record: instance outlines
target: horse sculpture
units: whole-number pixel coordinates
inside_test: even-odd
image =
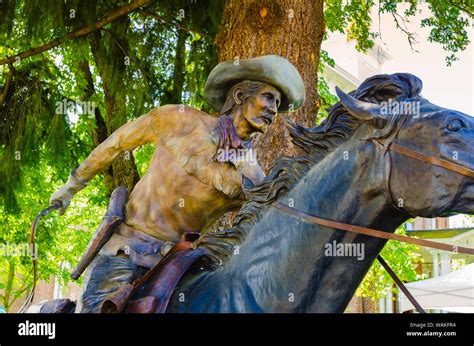
[[[422,82],[413,75],[400,73],[391,75],[379,75],[368,79],[349,96],[339,91],[340,101],[329,110],[329,117],[319,126],[309,129],[289,123],[289,127],[294,143],[306,152],[304,156],[278,159],[265,181],[257,186],[247,186],[249,201],[238,214],[234,228],[210,235],[201,240],[202,245],[225,260],[217,270],[188,273],[175,290],[167,312],[343,312],[358,286],[386,241],[307,223],[273,208],[272,203],[277,200],[285,204],[294,203],[294,208],[319,217],[376,229],[391,233],[406,220],[416,216],[429,217],[444,216],[454,213],[474,214],[474,179],[387,150],[383,145],[391,141],[427,154],[454,161],[470,169],[474,168],[474,119],[466,114],[436,106],[420,96]],[[364,243],[365,255],[363,261],[356,257],[325,256],[325,244],[335,242],[345,244]],[[393,112],[382,107],[389,107],[389,100],[392,105],[411,105]],[[407,109],[417,111],[409,115]]]
[[[393,143],[474,169],[474,119],[466,114],[437,106],[420,96],[422,84],[418,78],[409,74],[400,73],[391,75],[378,75],[368,79],[348,95],[338,90],[340,101],[330,108],[328,118],[315,128],[305,128],[287,121],[288,128],[294,144],[304,151],[303,156],[279,158],[264,181],[255,186],[244,179],[245,190],[249,201],[240,209],[232,228],[202,236],[197,246],[206,250],[214,261],[211,269],[208,262],[198,261],[185,275],[174,290],[166,312],[202,313],[235,312],[283,312],[290,313],[313,312],[343,312],[386,240],[307,223],[272,207],[276,200],[310,215],[392,233],[405,221],[416,216],[429,217],[444,216],[456,213],[474,214],[474,179],[403,155],[389,149]],[[364,256],[329,256],[326,251],[328,244],[361,245]]]

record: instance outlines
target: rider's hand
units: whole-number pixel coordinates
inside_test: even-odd
[[[87,184],[87,182],[82,181],[72,175],[68,179],[65,185],[62,187],[51,196],[49,203],[51,205],[59,203],[61,206],[58,213],[62,216],[69,205],[75,193],[79,191],[84,188]]]

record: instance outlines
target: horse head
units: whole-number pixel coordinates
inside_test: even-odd
[[[474,182],[473,178],[434,164],[401,154],[389,149],[392,143],[420,153],[426,157],[432,157],[464,167],[472,171],[474,167],[474,118],[461,112],[441,107],[430,102],[420,95],[422,84],[421,80],[411,74],[400,73],[392,75],[381,75],[368,79],[351,96],[337,89],[341,104],[350,115],[365,123],[373,129],[367,139],[375,141],[387,150],[389,165],[389,188],[394,204],[411,215],[427,217],[445,216],[455,213],[474,214]]]

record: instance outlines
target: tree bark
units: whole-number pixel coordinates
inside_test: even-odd
[[[317,111],[320,105],[319,96],[317,90],[317,70],[319,62],[321,45],[325,29],[323,10],[323,0],[227,0],[225,6],[222,26],[216,38],[216,43],[219,62],[229,60],[249,58],[272,54],[279,55],[288,59],[299,71],[305,84],[306,92],[306,99],[302,108],[297,112],[285,114],[294,121],[305,126],[312,126],[315,122]],[[300,153],[292,144],[280,115],[269,128],[265,135],[258,135],[254,143],[258,161],[267,174],[274,159],[284,155],[294,155]],[[236,212],[229,212],[222,216],[209,228],[209,232],[231,227]]]
[[[106,123],[102,115],[98,106],[95,106],[94,113],[95,127],[91,127],[89,132],[94,146],[95,147],[105,140],[108,136],[108,132]],[[82,74],[82,76],[86,82],[86,88],[84,96],[82,97],[82,101],[90,101],[91,97],[95,94],[95,89],[92,76],[90,69],[89,62],[86,60],[84,60],[78,64]],[[113,171],[112,166],[104,172],[105,184],[108,190],[108,193],[111,194],[115,186],[115,181],[113,175]]]
[[[187,31],[179,28],[178,32],[175,53],[175,60],[173,72],[172,83],[172,88],[165,92],[164,98],[165,104],[182,104],[182,96],[184,85],[185,79],[186,65],[185,63],[186,53],[185,49],[186,39],[188,35]]]
[[[14,69],[13,65],[9,65],[9,69],[6,80],[4,88],[1,95],[0,96],[0,106],[2,106],[7,95],[9,91],[9,89],[13,76],[15,70]]]
[[[108,136],[107,131],[107,127],[105,122],[100,111],[99,107],[95,107],[94,117],[96,124],[96,128],[91,132],[91,136],[95,147],[105,140]],[[95,89],[91,72],[90,71],[90,67],[88,61],[84,59],[79,65],[80,69],[82,73],[83,77],[87,83],[85,93],[81,101],[89,101],[91,97],[95,94]]]
[[[275,54],[286,58],[295,65],[302,77],[306,88],[306,100],[302,108],[298,112],[286,114],[295,122],[305,126],[313,126],[320,103],[317,87],[317,70],[319,62],[321,45],[325,29],[323,10],[323,0],[227,0],[224,11],[224,22],[216,38],[219,62],[236,59],[245,59],[270,54]],[[293,155],[299,153],[292,144],[280,116],[266,133],[257,140],[256,147],[259,161],[266,173],[273,160],[282,155]]]
[[[105,100],[106,120],[108,135],[112,134],[114,131],[127,122],[126,105],[126,96],[127,94],[125,76],[126,76],[126,57],[121,47],[127,46],[122,43],[120,48],[113,38],[104,39],[101,32],[96,32],[91,42],[91,47],[98,71],[103,83],[104,96]],[[138,172],[134,160],[133,152],[126,152],[117,158],[112,164],[112,171],[114,179],[113,187],[126,186],[130,193],[139,179]],[[124,37],[128,27],[128,17],[120,19],[113,23],[110,30],[111,34],[118,38]]]

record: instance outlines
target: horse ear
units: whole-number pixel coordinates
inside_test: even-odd
[[[382,114],[382,110],[380,105],[362,101],[355,98],[343,92],[340,88],[336,86],[336,92],[342,104],[347,111],[355,118],[373,125],[380,128],[384,127],[387,121],[387,117]]]

